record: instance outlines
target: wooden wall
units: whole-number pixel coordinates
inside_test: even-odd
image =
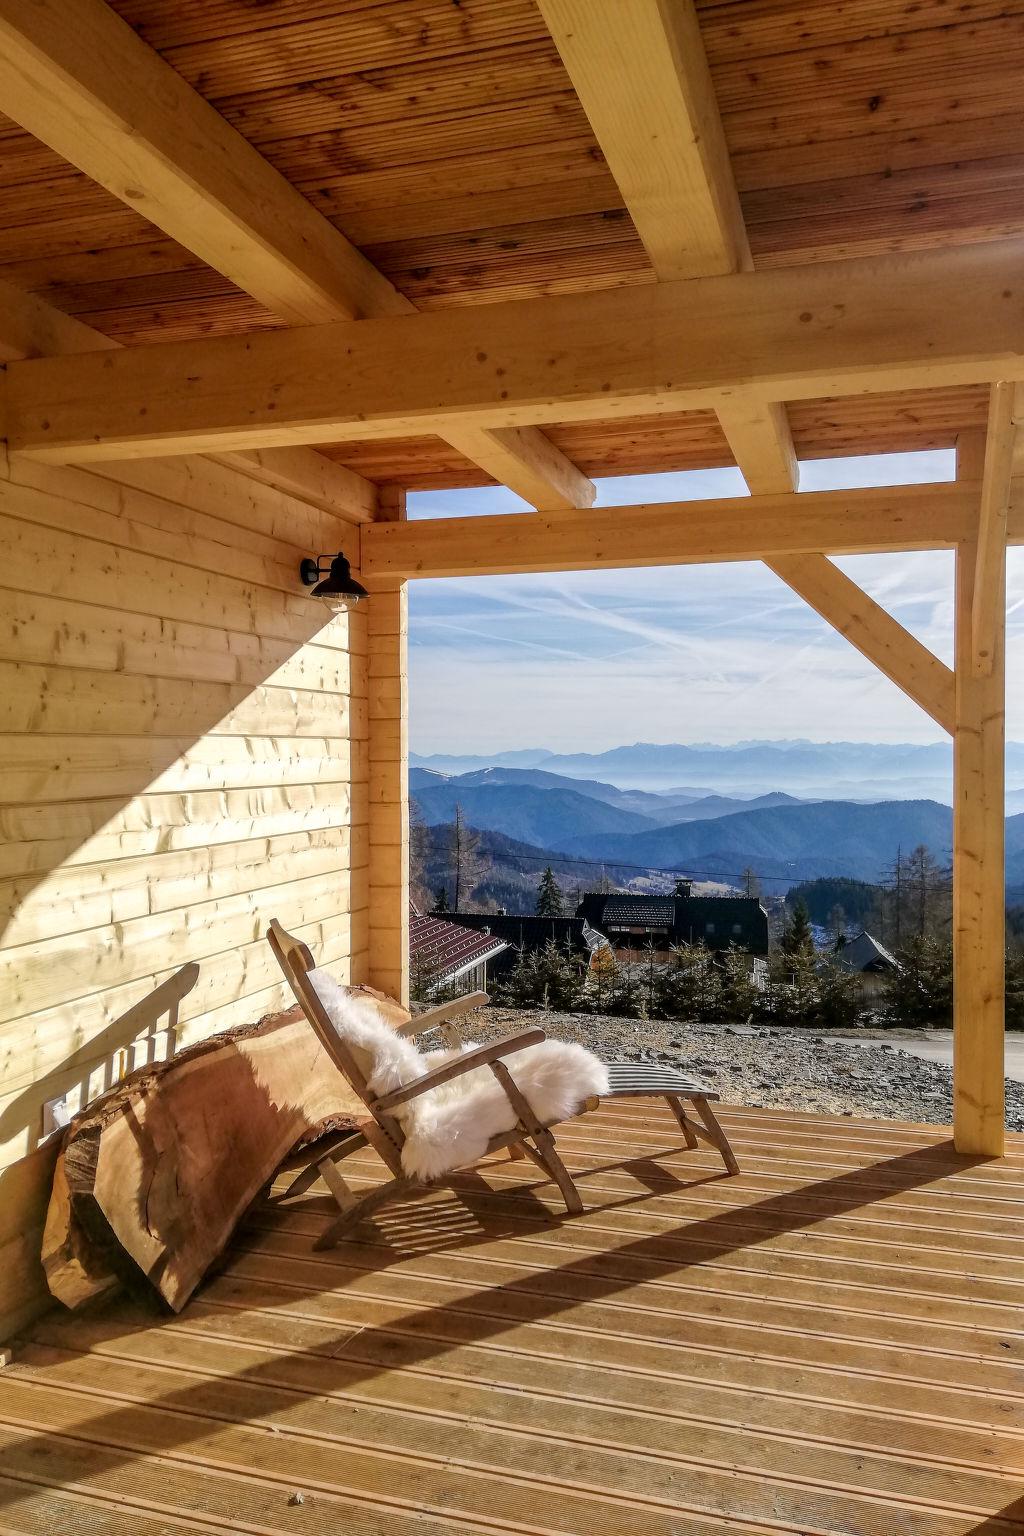
[[[119,466],[97,473],[12,462],[0,465],[0,762],[0,1339],[17,1327],[39,1298],[41,1277],[36,1258],[53,1150],[38,1151],[44,1101],[65,1093],[93,1095],[124,1068],[131,1032],[116,1021],[158,982],[188,960],[200,963],[199,982],[181,1004],[177,1045],[259,1016],[286,1002],[263,931],[273,914],[303,936],[340,977],[365,978],[369,964],[367,617],[365,611],[335,617],[304,594],[297,580],[298,560],[312,551],[358,550],[352,525],[205,459]]]

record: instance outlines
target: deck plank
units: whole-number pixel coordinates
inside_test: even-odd
[[[354,1532],[358,1536],[440,1536],[441,1531],[620,1536],[709,1536],[716,1531],[874,1536],[1024,1536],[1024,1137],[999,1164],[955,1157],[943,1128],[729,1107],[722,1112],[744,1171],[728,1180],[713,1153],[681,1149],[677,1128],[661,1104],[615,1104],[564,1129],[560,1142],[587,1205],[583,1216],[567,1222],[534,1168],[500,1159],[417,1202],[397,1206],[326,1254],[310,1250],[330,1211],[323,1192],[251,1212],[225,1263],[180,1317],[162,1319],[123,1297],[93,1316],[47,1315],[0,1376],[0,1536],[39,1536],[59,1528],[93,1536],[171,1536],[171,1532]],[[376,1182],[381,1167],[369,1152],[347,1162],[355,1188]]]

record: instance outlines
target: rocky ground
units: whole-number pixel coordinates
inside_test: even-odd
[[[541,1023],[550,1036],[581,1042],[606,1060],[627,1058],[678,1065],[718,1092],[724,1102],[949,1125],[952,1118],[952,1072],[948,1066],[914,1057],[887,1031],[860,1031],[858,1042],[810,1030],[638,1021],[591,1015],[489,1008],[476,1015],[465,1033],[477,1043]],[[1007,1125],[1024,1132],[1024,1083],[1007,1081]]]

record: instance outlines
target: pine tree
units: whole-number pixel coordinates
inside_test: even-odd
[[[561,917],[563,913],[563,893],[554,876],[550,866],[544,870],[539,883],[535,907],[536,915],[544,917]]]
[[[761,893],[761,889],[759,877],[752,868],[748,867],[743,870],[742,877],[744,884],[744,895],[749,898],[759,897]]]
[[[789,958],[813,955],[813,939],[808,908],[802,898],[797,901],[781,939],[781,949]]]
[[[450,907],[447,892],[445,886],[439,886],[436,891],[434,904],[432,910],[434,914],[444,914],[450,912]]]

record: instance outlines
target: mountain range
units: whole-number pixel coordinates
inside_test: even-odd
[[[783,891],[788,884],[823,875],[842,875],[873,882],[883,878],[901,846],[905,854],[922,843],[943,863],[949,860],[952,838],[952,814],[949,806],[927,797],[863,803],[835,798],[802,801],[780,791],[749,798],[675,788],[663,795],[557,774],[552,770],[498,764],[456,776],[415,765],[410,771],[410,788],[428,825],[451,822],[458,803],[470,825],[540,849],[556,850],[589,863],[693,874],[701,878],[737,881],[748,867]],[[1024,886],[1024,814],[1018,812],[1007,819],[1007,884]]]
[[[538,747],[486,757],[459,755],[410,756],[410,763],[448,775],[496,769],[539,770],[572,779],[596,781],[622,789],[690,795],[690,786],[710,786],[714,792],[752,796],[778,791],[810,799],[932,799],[951,803],[952,752],[950,743],[910,744],[851,742],[817,743],[797,739],[729,745],[703,744],[694,745],[637,743],[598,753],[557,754]],[[1024,743],[1010,742],[1006,754],[1007,784],[1011,794],[1024,790]]]

